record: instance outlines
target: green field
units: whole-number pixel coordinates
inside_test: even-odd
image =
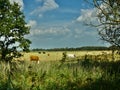
[[[18,59],[21,60],[25,60],[22,62],[16,61],[16,60],[11,63],[13,64],[8,64],[1,62],[0,63],[0,71],[3,73],[0,73],[0,90],[120,90],[120,62],[119,60],[115,61],[101,60],[93,60],[89,59],[92,57],[90,55],[94,56],[96,55],[100,55],[103,51],[94,51],[90,52],[86,51],[75,51],[71,52],[66,52],[69,53],[75,54],[80,61],[77,61],[76,60],[76,58],[72,59],[75,60],[76,62],[70,61],[72,62],[63,62],[59,61],[62,59],[62,53],[64,52],[46,52],[44,55],[43,53],[39,54],[38,52],[34,52],[24,53],[24,56]],[[30,58],[28,57],[31,55],[35,55],[39,56],[40,60],[40,63],[38,64],[35,62],[30,62]],[[86,53],[88,57],[83,59],[80,59],[81,56],[85,57]],[[102,54],[101,58],[104,55]],[[104,51],[106,52],[108,52],[109,51]],[[10,73],[7,72],[9,71]],[[49,57],[48,55],[49,53]]]

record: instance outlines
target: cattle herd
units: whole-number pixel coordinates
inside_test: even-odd
[[[39,60],[40,60],[38,55],[30,55],[30,61],[31,61],[35,62],[39,64]],[[75,58],[76,57],[75,54],[66,54],[66,57],[69,58]],[[42,53],[45,54],[48,56],[50,56],[50,53],[47,53],[47,54],[44,52]],[[41,52],[37,52],[40,54],[41,54]]]
[[[45,60],[48,59],[49,61],[49,57],[51,61],[51,56],[53,61],[54,58],[52,57],[58,57],[56,58],[62,59],[62,57],[64,57],[68,59],[74,59],[78,58],[83,59],[87,54],[87,57],[92,57],[93,61],[94,59],[93,60],[94,56],[96,60],[100,60],[98,59],[98,55],[100,59],[103,58],[104,60],[104,57],[109,57],[110,57],[110,58],[107,59],[109,59],[112,58],[110,56],[111,54],[111,52],[105,52],[101,51],[103,52],[98,52],[100,53],[96,52],[96,54],[94,51],[92,55],[90,51],[90,53],[86,52],[84,52],[86,53],[81,55],[81,53],[74,54],[72,53],[67,53],[61,52],[59,55],[57,52],[57,55],[55,51],[55,54],[51,53],[43,52],[38,52],[38,54],[42,54],[42,56],[37,55],[33,54],[35,55],[31,54],[29,57],[29,58],[31,62],[35,62],[39,64],[40,59],[44,60],[45,59]],[[117,56],[117,54],[120,54],[120,52],[115,52],[116,57],[119,58],[120,58],[120,57]],[[43,58],[44,56],[44,59]]]

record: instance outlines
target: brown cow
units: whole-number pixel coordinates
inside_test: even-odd
[[[39,57],[34,55],[31,55],[30,57],[30,61],[36,61],[39,65]]]

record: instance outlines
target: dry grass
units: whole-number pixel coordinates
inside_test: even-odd
[[[56,51],[53,51],[49,52],[51,51],[46,51],[45,54],[43,52],[39,53],[40,52],[35,52],[23,53],[24,56],[18,59],[21,60],[28,60],[29,62],[30,58],[30,55],[37,55],[38,56],[40,61],[50,61],[61,60],[63,56],[62,55],[64,51],[58,51],[54,52]],[[77,55],[75,56],[79,58],[86,56],[84,55],[91,55],[93,56],[102,55],[100,56],[105,55],[110,55],[108,57],[112,58],[111,57],[111,51],[68,51],[65,53],[73,54]],[[115,55],[118,60],[119,58],[119,56],[117,55]]]
[[[2,62],[0,64],[0,71],[3,73],[0,73],[0,90],[46,90],[120,90],[120,77],[120,61],[115,62],[111,61],[112,62],[102,61],[98,61],[98,56],[95,60],[91,59],[90,60],[91,56],[93,56],[92,58],[97,55],[102,57],[106,55],[107,52],[109,56],[110,52],[108,51],[83,51],[71,51],[73,52],[68,51],[67,53],[71,53],[76,55],[78,57],[85,57],[87,54],[87,58],[86,59],[84,58],[80,60],[78,61],[80,62],[68,62],[62,63],[58,61],[58,62],[56,61],[62,59],[62,50],[61,52],[57,52],[53,51],[55,52],[46,52],[45,54],[36,52],[23,53],[24,56],[18,59],[20,60],[24,60],[26,62],[15,62],[13,61],[11,65],[12,66],[11,69],[7,75],[6,71],[7,73],[9,69],[8,65],[6,66],[7,65]],[[38,55],[41,61],[39,64],[29,62],[29,59],[30,55]],[[106,57],[103,59],[106,60]],[[55,61],[50,61],[53,60]]]

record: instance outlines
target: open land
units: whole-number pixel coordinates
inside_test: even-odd
[[[73,58],[73,60],[80,60],[76,62],[60,62],[60,61],[63,57],[63,52],[61,51],[54,52],[56,51],[49,52],[45,51],[47,52],[36,52],[22,53],[25,55],[22,57],[17,59],[25,61],[23,62],[13,62],[10,67],[10,65],[2,62],[0,62],[0,71],[3,73],[0,73],[0,90],[8,90],[6,89],[13,90],[120,90],[120,63],[119,59],[115,61],[109,60],[111,61],[105,60],[112,55],[110,51],[68,51],[65,53],[74,54],[76,55],[76,58]],[[39,64],[35,62],[31,62],[30,59],[30,55],[34,55],[38,56],[41,62]],[[101,58],[104,57],[103,59],[99,60],[97,60],[97,57],[100,56]],[[96,56],[96,60],[92,60],[93,56]],[[119,55],[114,55],[117,56]],[[10,73],[7,72],[9,71]],[[92,58],[91,56],[92,54]],[[107,54],[107,58],[106,56]],[[83,60],[82,58],[83,56]]]
[[[40,52],[35,51],[37,52],[22,53],[23,55],[24,56],[19,59],[24,60],[30,60],[30,56],[33,55],[38,56],[40,61],[57,61],[62,59],[63,55],[64,52],[66,52],[68,54],[74,54],[77,58],[78,59],[84,59],[84,57],[85,55],[90,56],[91,54],[92,58],[94,56],[98,57],[99,56],[104,59],[108,58],[110,61],[112,58],[111,56],[112,52],[110,51],[105,50],[107,51],[40,51],[42,52],[38,51]],[[119,58],[120,58],[118,54],[115,53],[114,56],[115,56],[115,60],[119,60]],[[107,55],[107,57],[106,58],[103,56]]]

